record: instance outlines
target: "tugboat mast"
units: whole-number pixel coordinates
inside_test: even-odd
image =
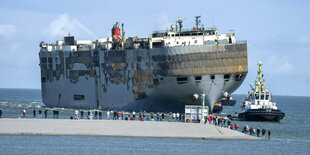
[[[259,70],[257,71],[258,75],[258,83],[256,80],[255,83],[256,89],[255,89],[257,93],[261,92],[265,92],[264,87],[265,83],[265,79],[262,83],[261,79],[262,81],[262,67],[263,63],[260,61],[258,62]],[[260,90],[259,88],[260,86]]]

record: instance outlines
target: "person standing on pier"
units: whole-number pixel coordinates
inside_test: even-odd
[[[95,109],[95,118],[93,119],[97,119],[98,113],[97,109],[96,111]]]
[[[269,131],[268,129],[268,137],[270,140],[271,133],[270,129]]]
[[[249,130],[250,131],[250,135],[254,134],[253,133],[253,128],[251,126]]]
[[[151,119],[153,122],[154,118],[154,114],[155,113],[151,112]]]
[[[174,113],[173,113],[173,120],[174,122],[176,118],[176,114]]]
[[[258,127],[257,129],[257,137],[259,137],[260,133],[260,129]]]
[[[166,120],[165,119],[165,115],[166,114],[162,113],[162,121]]]
[[[157,115],[157,121],[161,120],[160,119],[159,113],[155,114]]]
[[[209,123],[210,125],[211,123],[211,117],[209,116],[208,115],[207,119]]]
[[[78,116],[78,110],[75,110],[75,119],[78,120],[79,119]]]
[[[33,109],[33,118],[36,118],[36,109]]]
[[[239,129],[238,128],[238,124],[236,122],[235,124],[235,130]]]
[[[84,118],[83,114],[84,116],[84,111],[81,111],[80,114],[81,115],[80,118],[83,119]]]
[[[141,120],[142,116],[142,112],[140,110],[139,116],[139,120]]]
[[[56,117],[58,120],[59,116],[59,110],[56,110]]]
[[[262,131],[262,136],[265,136],[266,131],[267,130],[263,128]]]
[[[44,114],[45,120],[47,118],[47,114],[48,110],[46,109],[44,110]]]
[[[53,119],[55,119],[56,111],[57,110],[53,110]]]
[[[228,119],[227,124],[229,128],[231,124],[231,123]]]
[[[26,112],[25,108],[23,111],[22,109],[22,114],[23,116],[21,117],[25,118]]]
[[[99,111],[99,119],[102,119],[102,111]]]
[[[91,112],[89,110],[88,113],[87,118],[90,119],[90,116]]]
[[[39,109],[39,118],[42,118],[42,111],[43,110]]]
[[[107,120],[109,120],[109,115],[110,113],[108,109],[107,114]]]
[[[132,112],[133,116],[132,114],[133,120],[135,120],[135,115],[136,115],[135,111]]]
[[[0,118],[2,118],[2,109],[0,107]]]

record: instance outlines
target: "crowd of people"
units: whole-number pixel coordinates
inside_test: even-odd
[[[250,127],[248,125],[246,126],[243,128],[242,129],[242,133],[248,134],[250,135],[254,135],[254,136],[256,135],[258,137],[262,136],[263,138],[265,135],[267,131],[268,136],[268,137],[270,140],[271,132],[269,129],[268,132],[266,129],[262,128],[263,129]],[[261,132],[261,135],[260,134]]]
[[[228,127],[226,128],[237,130],[239,127],[237,123],[232,123],[229,119],[225,119],[224,117],[219,116],[215,116],[212,114],[213,115],[209,115],[205,116],[204,121],[205,125],[207,123],[213,125],[221,127]]]
[[[209,116],[205,116],[204,121],[205,125],[207,123],[217,126],[222,127],[226,127],[230,129],[238,130],[239,126],[237,123],[233,123],[228,119],[223,118],[225,117],[219,117],[212,115],[207,115]],[[270,140],[271,132],[269,129],[268,132],[266,129],[254,128],[248,126],[248,125],[243,128],[242,128],[241,132],[247,134],[259,137],[261,136],[264,137],[267,131],[268,136],[268,137]]]
[[[185,115],[183,114],[177,113],[173,113],[171,112],[167,114],[163,113],[156,113],[150,112],[152,113],[146,113],[146,111],[141,112],[137,113],[134,110],[132,113],[115,111],[108,111],[110,110],[106,111],[106,119],[109,120],[130,120],[149,121],[159,121],[178,122],[183,122],[185,119]],[[92,111],[87,111],[87,115],[85,117],[84,115],[84,111],[77,111],[76,109],[74,116],[70,116],[70,119],[103,119],[103,112],[98,110]],[[94,116],[93,114],[94,112]]]
[[[34,108],[32,112],[33,116],[32,114],[33,118],[45,118],[45,120],[48,116],[48,109],[44,109],[44,111],[41,110],[43,109],[38,109],[38,113],[37,114],[37,109]],[[59,117],[59,110],[54,109],[53,112],[53,117],[54,119],[58,119]],[[22,110],[21,118],[26,118],[26,115],[27,113],[25,109]]]

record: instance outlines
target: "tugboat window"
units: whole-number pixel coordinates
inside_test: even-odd
[[[266,100],[269,100],[269,95],[266,95]]]
[[[261,100],[264,100],[264,94],[261,94]]]
[[[259,99],[259,94],[255,94],[255,99]]]

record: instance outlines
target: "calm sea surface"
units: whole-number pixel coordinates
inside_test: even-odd
[[[238,140],[208,140],[186,139],[160,138],[140,138],[118,137],[101,137],[79,136],[0,136],[0,155],[3,154],[211,154],[215,153],[220,154],[247,154],[251,153],[258,154],[310,154],[310,97],[280,96],[273,96],[273,100],[277,103],[279,109],[285,112],[285,117],[280,123],[260,122],[237,122],[241,128],[246,125],[254,127],[263,128],[271,130],[271,140],[256,141]],[[3,112],[2,118],[19,118],[23,109],[27,110],[27,117],[31,118],[33,109],[42,108],[43,104],[41,100],[40,90],[22,89],[0,89],[0,107]],[[229,114],[240,111],[240,103],[245,95],[232,95],[238,101],[235,107],[224,107],[223,113]],[[62,119],[67,119],[74,114],[74,110],[62,109],[59,117]],[[52,118],[51,109],[48,114],[48,118]]]

